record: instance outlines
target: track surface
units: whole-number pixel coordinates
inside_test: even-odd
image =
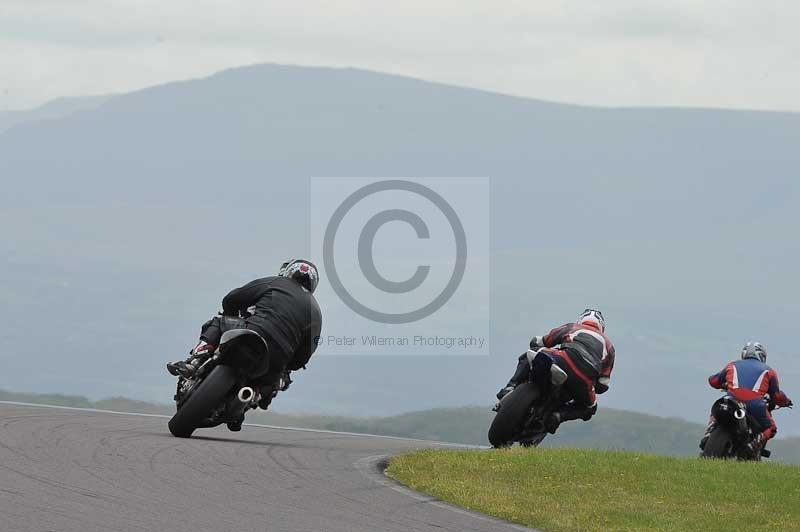
[[[200,430],[189,441],[170,437],[165,418],[5,404],[0,404],[0,530],[20,532],[35,531],[81,532],[102,531],[226,532],[231,531],[310,532],[503,531],[523,528],[466,512],[398,487],[378,472],[379,456],[437,445],[420,441],[298,430],[247,426],[238,434],[223,428]]]

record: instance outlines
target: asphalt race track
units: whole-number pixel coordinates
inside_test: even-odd
[[[0,531],[17,532],[163,531],[172,532],[284,531],[288,532],[479,531],[529,530],[458,509],[405,489],[383,476],[379,465],[387,455],[437,445],[429,442],[317,431],[247,426],[238,434],[223,428],[200,430],[188,441],[169,435],[164,417],[0,403]]]

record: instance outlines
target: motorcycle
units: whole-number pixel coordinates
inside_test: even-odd
[[[771,452],[764,447],[758,452],[753,451],[748,444],[762,429],[756,419],[748,412],[744,403],[729,396],[720,397],[713,405],[711,411],[716,424],[703,445],[701,441],[702,452],[701,456],[707,458],[716,458],[760,461],[762,457],[767,458],[771,456]],[[767,396],[768,408],[773,411],[776,407]]]
[[[210,428],[226,423],[240,427],[245,412],[258,406],[262,398],[260,387],[253,384],[269,370],[270,359],[268,346],[262,337],[254,331],[246,329],[234,329],[224,333],[214,354],[198,368],[192,378],[179,377],[175,398],[177,411],[168,423],[170,432],[176,437],[189,438],[197,428]],[[275,386],[263,390],[270,400],[280,391],[287,389],[291,381],[286,373]]]
[[[553,359],[545,353],[528,350],[527,357],[531,369],[529,381],[519,385],[512,391],[502,398],[493,409],[496,413],[488,432],[488,438],[493,447],[497,448],[509,446],[516,442],[523,446],[530,447],[538,446],[548,434],[545,421],[549,415],[571,398],[562,387],[568,377],[566,373],[554,363]]]

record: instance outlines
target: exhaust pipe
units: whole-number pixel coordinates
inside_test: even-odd
[[[255,392],[251,387],[247,387],[247,386],[240,389],[237,395],[238,400],[243,403],[248,404],[255,398]]]
[[[734,413],[734,418],[738,420],[743,420],[746,414],[745,410],[741,409],[737,409]]]

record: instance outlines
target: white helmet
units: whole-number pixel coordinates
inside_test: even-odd
[[[585,309],[580,315],[577,322],[579,324],[592,324],[596,327],[602,332],[606,331],[605,330],[605,320],[602,314],[599,310],[591,309]]]
[[[294,280],[300,284],[310,292],[314,293],[319,281],[319,274],[316,266],[308,260],[300,259],[293,259],[283,263],[278,273],[279,276],[286,277]]]
[[[743,346],[741,353],[741,359],[755,359],[759,360],[763,363],[766,363],[767,355],[766,349],[760,342],[750,341]]]

